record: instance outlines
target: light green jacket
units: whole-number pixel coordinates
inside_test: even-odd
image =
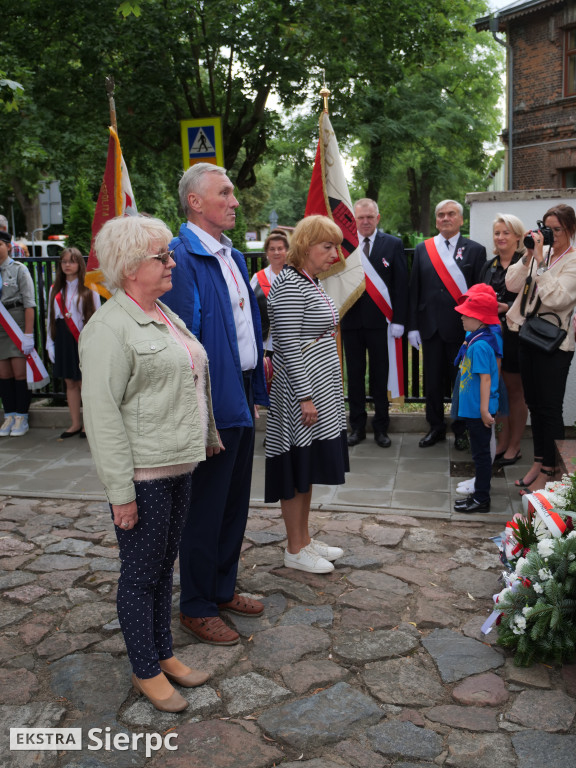
[[[155,322],[120,290],[93,315],[80,334],[79,349],[82,380],[83,419],[93,458],[111,504],[123,504],[135,500],[134,469],[171,466],[202,461],[206,456],[193,373],[188,354],[174,339],[165,324]],[[208,410],[207,446],[219,446],[212,410],[208,365],[205,367],[205,393]],[[179,318],[164,305],[159,303],[163,311],[181,332],[193,338]]]

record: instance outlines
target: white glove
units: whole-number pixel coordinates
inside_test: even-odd
[[[411,346],[418,350],[420,349],[421,344],[421,340],[420,335],[418,330],[408,331],[408,340]]]
[[[24,334],[22,344],[22,353],[27,356],[33,351],[34,347],[34,334]]]
[[[404,332],[404,326],[399,324],[395,324],[393,322],[390,326],[392,337],[396,339],[401,338]]]
[[[55,362],[55,352],[54,347],[47,347],[47,351],[49,358],[50,362],[54,364]]]

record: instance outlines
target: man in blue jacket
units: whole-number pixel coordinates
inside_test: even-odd
[[[239,204],[234,195],[234,188],[224,169],[207,163],[199,163],[186,170],[179,184],[180,202],[188,220],[170,246],[177,264],[172,290],[162,298],[181,318],[202,343],[208,354],[214,416],[222,444],[219,454],[207,449],[207,460],[199,465],[193,475],[191,507],[180,544],[181,606],[181,626],[202,642],[218,645],[233,645],[239,641],[239,635],[221,620],[218,611],[225,610],[245,616],[257,616],[263,612],[263,603],[235,594],[238,563],[248,514],[254,441],[254,404],[268,405],[263,370],[262,335],[257,301],[251,288],[243,254],[233,248],[231,241],[222,233],[235,227],[235,211]]]

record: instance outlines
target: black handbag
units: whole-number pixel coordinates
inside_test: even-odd
[[[533,347],[543,352],[551,353],[557,350],[567,336],[567,331],[561,327],[561,322],[559,316],[552,312],[538,314],[527,316],[519,331],[519,340],[523,343]],[[545,316],[552,316],[557,322],[557,324],[545,319]]]
[[[519,341],[540,351],[551,354],[557,350],[567,336],[567,330],[562,328],[560,317],[554,312],[537,313],[542,301],[538,298],[533,313],[526,315],[525,310],[532,281],[532,262],[530,272],[526,280],[521,303],[520,311],[526,318],[519,331]],[[546,320],[545,316],[555,317],[556,323]]]

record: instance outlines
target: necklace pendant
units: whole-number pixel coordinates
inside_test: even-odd
[[[244,311],[244,307],[245,301],[243,297],[242,296],[239,300],[239,305],[242,311],[243,309]]]
[[[71,312],[66,312],[65,314],[65,318],[67,319],[71,318]]]

